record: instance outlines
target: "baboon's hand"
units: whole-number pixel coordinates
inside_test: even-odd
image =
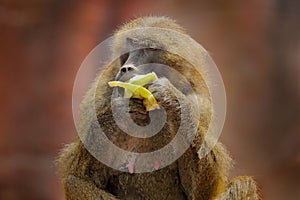
[[[173,86],[173,84],[166,78],[161,78],[159,79],[154,81],[149,85],[148,89],[153,95],[161,106],[168,110],[172,109],[173,111],[177,110],[181,107],[180,103],[185,103],[186,99],[186,96]]]
[[[153,95],[156,99],[159,105],[166,110],[168,116],[167,123],[172,126],[176,127],[183,126],[181,130],[190,130],[185,132],[192,135],[183,135],[187,138],[193,137],[194,129],[197,127],[199,118],[196,107],[190,97],[185,95],[172,84],[168,79],[164,78],[159,78],[161,79],[156,80],[150,85],[149,85],[148,89]]]

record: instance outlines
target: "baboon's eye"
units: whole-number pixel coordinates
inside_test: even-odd
[[[148,50],[153,51],[155,51],[159,49],[154,47],[153,47],[149,47]]]
[[[121,65],[124,65],[128,59],[129,57],[129,53],[124,53],[126,54],[122,54],[120,57]]]

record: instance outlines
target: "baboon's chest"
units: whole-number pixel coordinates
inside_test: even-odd
[[[186,199],[180,183],[180,179],[177,168],[174,163],[172,165],[156,171],[149,173],[132,174],[128,173],[122,173],[111,176],[108,181],[107,190],[121,199],[135,199],[133,200],[142,199],[149,199],[153,200],[158,199],[182,200]]]

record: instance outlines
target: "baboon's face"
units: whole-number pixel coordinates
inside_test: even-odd
[[[125,44],[125,52],[120,57],[120,68],[114,80],[125,82],[131,78],[136,75],[144,75],[153,71],[157,73],[158,77],[164,76],[160,74],[156,64],[162,63],[160,57],[163,51],[161,46],[156,42],[150,39],[138,39],[127,36]],[[144,126],[150,122],[149,113],[145,109],[142,99],[130,98],[129,103],[130,110],[129,112],[131,117],[136,124]],[[122,102],[122,97],[124,93],[124,88],[118,88],[117,92],[117,96]]]

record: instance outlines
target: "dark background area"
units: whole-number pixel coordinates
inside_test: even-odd
[[[300,46],[300,0],[254,0],[250,1],[230,0],[225,1],[219,0],[161,0],[144,1],[140,0],[125,1],[121,0],[104,1],[98,0],[77,1],[65,0],[18,0],[1,0],[0,5],[0,177],[0,199],[11,200],[27,199],[32,200],[50,200],[63,199],[63,194],[58,175],[55,171],[54,160],[63,145],[72,141],[77,136],[73,121],[71,103],[73,82],[80,64],[92,48],[105,39],[120,25],[136,17],[146,15],[166,15],[175,19],[187,29],[191,36],[208,50],[222,73],[227,93],[228,109],[226,122],[221,139],[227,146],[236,162],[232,175],[253,175],[259,184],[265,200],[300,200]]]

